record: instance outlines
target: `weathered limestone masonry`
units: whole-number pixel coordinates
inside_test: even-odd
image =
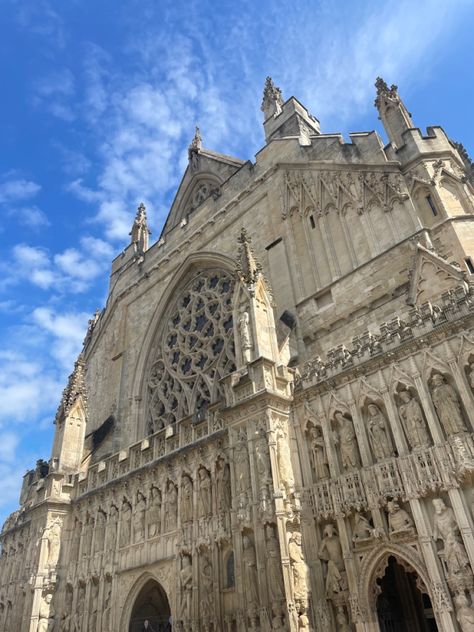
[[[474,169],[462,145],[452,142],[440,127],[429,128],[425,136],[415,126],[396,89],[377,79],[376,106],[390,141],[385,148],[375,132],[352,134],[350,144],[337,134],[320,134],[319,122],[293,97],[284,103],[279,89],[267,78],[262,105],[266,143],[252,164],[204,149],[199,130],[189,148],[189,162],[160,238],[150,247],[145,207],[139,206],[128,247],[113,261],[107,306],[94,316],[59,408],[51,457],[26,474],[18,509],[3,526],[0,574],[0,630],[7,632],[137,632],[141,630],[223,632],[254,630],[338,632],[415,631],[474,631],[474,531],[473,527],[474,421]]]

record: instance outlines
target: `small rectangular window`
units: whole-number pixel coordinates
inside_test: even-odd
[[[314,216],[312,215],[309,216],[311,227],[313,229],[315,229],[315,223]]]
[[[438,212],[433,200],[430,194],[426,196],[426,199],[431,209],[434,216],[438,216]]]
[[[474,274],[474,263],[470,256],[465,259],[465,261],[466,265],[470,274]]]

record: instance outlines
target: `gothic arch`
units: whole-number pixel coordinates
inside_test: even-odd
[[[185,287],[198,272],[209,270],[219,270],[231,277],[235,282],[233,301],[235,303],[235,294],[238,290],[239,285],[235,271],[235,261],[221,254],[204,252],[190,254],[173,275],[171,280],[163,293],[156,306],[140,350],[134,376],[132,397],[137,402],[132,419],[131,438],[138,439],[144,436],[146,420],[146,392],[147,376],[157,350],[157,344],[164,330],[166,319],[175,304],[180,289]]]
[[[157,586],[166,600],[170,612],[172,616],[174,613],[174,605],[170,590],[169,581],[170,576],[169,569],[163,569],[164,573],[155,573],[148,571],[144,572],[135,582],[132,587],[128,592],[120,618],[120,624],[119,628],[120,632],[129,632],[130,624],[135,606],[143,590],[151,583]]]
[[[407,571],[417,573],[420,591],[426,593],[434,604],[433,596],[429,588],[430,582],[426,567],[419,554],[413,547],[392,543],[384,543],[374,548],[365,558],[360,568],[358,589],[360,608],[362,615],[367,622],[373,622],[377,620],[377,610],[376,605],[378,594],[376,580],[382,577],[388,564],[389,557],[393,556]]]

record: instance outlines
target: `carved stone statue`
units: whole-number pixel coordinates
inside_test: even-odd
[[[401,402],[399,409],[399,414],[409,443],[412,448],[427,447],[431,444],[429,432],[426,425],[421,407],[416,399],[412,397],[411,393],[407,390],[402,390],[399,394]]]
[[[460,626],[461,632],[472,632],[474,629],[474,609],[471,604],[469,607],[469,602],[465,594],[463,593],[457,595],[454,599],[455,604],[456,608],[456,618]]]
[[[287,494],[288,495],[292,493],[294,489],[294,478],[289,443],[289,438],[286,430],[282,424],[279,424],[276,429],[277,460],[280,480]]]
[[[182,523],[190,522],[193,518],[193,489],[192,482],[189,476],[185,475],[182,480],[181,491],[181,519]]]
[[[454,388],[444,380],[443,376],[439,374],[435,374],[432,378],[432,399],[441,423],[447,435],[467,431],[462,417],[460,401]]]
[[[145,537],[145,524],[146,504],[146,500],[142,493],[138,491],[137,498],[133,514],[133,534],[135,543],[142,542]]]
[[[251,337],[249,321],[249,315],[247,311],[243,311],[240,316],[239,321],[239,326],[240,340],[243,358],[244,362],[246,363],[250,362],[251,358],[252,341]]]
[[[192,593],[192,567],[190,555],[183,555],[182,560],[182,567],[180,573],[180,588],[181,592],[180,611],[180,618],[184,621],[188,621],[191,617]]]
[[[308,580],[307,582],[308,570],[307,565],[303,554],[301,541],[301,532],[295,531],[290,536],[288,547],[288,551],[290,560],[293,591],[295,600],[302,602],[306,601],[308,594]]]
[[[99,586],[98,581],[92,581],[91,586],[90,597],[89,616],[88,629],[87,627],[88,632],[96,632],[97,627],[98,611],[98,596]]]
[[[244,535],[242,539],[243,551],[243,573],[245,592],[248,604],[253,610],[257,607],[259,602],[258,583],[255,548],[251,540],[248,535]]]
[[[213,615],[214,611],[213,596],[213,568],[208,554],[204,553],[201,557],[200,562],[200,595],[201,613],[202,617],[210,619]]]
[[[342,592],[345,588],[345,574],[342,550],[339,537],[333,525],[328,523],[324,529],[323,534],[324,536],[321,542],[318,553],[320,558],[327,561],[326,588],[326,593],[329,599],[335,594]]]
[[[106,533],[105,547],[107,551],[114,551],[116,546],[117,527],[118,521],[118,510],[116,506],[112,504],[110,507],[109,516]]]
[[[336,617],[337,628],[337,632],[351,632],[351,627],[348,622],[346,614],[343,607],[339,606],[337,610]]]
[[[99,510],[97,513],[95,533],[94,540],[94,552],[101,552],[104,547],[105,534],[106,524],[106,517],[103,511]]]
[[[234,455],[236,478],[236,488],[237,494],[245,493],[250,486],[250,473],[249,466],[248,445],[245,431],[241,430],[239,433],[235,449]]]
[[[94,527],[94,519],[90,516],[88,516],[85,525],[83,532],[82,556],[89,556],[91,553],[92,538]]]
[[[312,462],[315,474],[318,481],[328,477],[329,475],[329,469],[324,439],[320,430],[317,426],[311,425],[309,429],[309,436],[311,444],[311,448]]]
[[[112,605],[111,600],[112,586],[111,581],[106,581],[105,585],[104,598],[103,612],[102,617],[102,625],[101,632],[110,632],[111,610]]]
[[[85,596],[85,592],[86,588],[85,583],[80,582],[78,587],[77,598],[76,606],[73,619],[73,632],[81,632],[84,615]]]
[[[131,506],[125,498],[122,504],[121,518],[120,533],[120,547],[124,547],[130,545],[131,531],[131,526],[132,510]]]
[[[266,574],[270,601],[273,603],[280,601],[284,596],[283,580],[280,555],[280,547],[276,535],[274,525],[268,523],[265,527],[266,543]]]
[[[212,507],[211,484],[211,478],[210,474],[206,468],[202,467],[198,470],[199,482],[199,516],[208,516],[212,514]]]
[[[218,511],[227,511],[231,509],[231,491],[230,470],[229,466],[222,457],[219,457],[216,468],[216,487],[217,505]]]
[[[396,534],[409,531],[414,527],[413,521],[408,513],[404,509],[400,508],[397,502],[393,501],[387,502],[389,530],[391,534]]]
[[[161,515],[162,501],[160,489],[153,487],[151,488],[150,505],[147,512],[147,534],[149,538],[154,537],[160,533],[161,527]]]
[[[443,500],[438,497],[432,500],[435,511],[433,526],[433,537],[435,541],[441,539],[445,548],[438,552],[444,556],[449,575],[452,576],[462,572],[469,567],[469,562],[466,551],[462,542],[459,528],[452,508],[446,506]]]
[[[55,567],[59,559],[61,540],[61,524],[58,518],[56,518],[44,529],[44,536],[47,542],[47,565],[51,568]]]
[[[353,542],[357,542],[361,540],[366,540],[370,538],[374,535],[374,528],[369,521],[364,515],[360,513],[356,513],[354,523]]]
[[[376,404],[370,403],[368,406],[368,417],[367,422],[370,441],[374,455],[377,460],[382,460],[390,457],[394,455],[394,453],[386,423],[385,417],[379,408]]]
[[[176,485],[172,481],[168,481],[167,490],[167,506],[165,514],[165,530],[168,531],[172,530],[176,528],[177,516],[177,511],[178,495]]]
[[[256,466],[259,476],[260,484],[264,484],[270,477],[270,460],[267,436],[264,428],[260,428],[256,434],[255,446]]]
[[[341,461],[343,469],[348,470],[360,468],[360,457],[355,430],[351,418],[345,415],[340,411],[336,411],[334,415],[337,427],[335,438],[335,442],[340,448]]]
[[[42,599],[40,604],[39,611],[39,618],[38,623],[37,632],[52,632],[54,628],[55,622],[55,615],[54,610],[51,604],[52,598],[52,593],[47,592]]]

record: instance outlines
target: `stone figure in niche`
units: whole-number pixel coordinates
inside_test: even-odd
[[[61,632],[70,632],[71,619],[73,598],[73,589],[72,585],[68,583],[66,586],[65,596],[65,600],[63,614],[61,620]]]
[[[105,513],[99,510],[97,514],[95,534],[94,543],[94,548],[95,552],[99,552],[103,550],[104,546],[105,535],[106,523],[106,518]]]
[[[265,483],[270,476],[270,462],[269,451],[266,433],[264,428],[259,428],[256,434],[255,447],[256,463],[256,467],[259,475],[259,479],[261,484]]]
[[[456,608],[456,618],[459,624],[461,632],[472,632],[474,629],[474,609],[471,604],[469,607],[469,601],[464,593],[459,593],[454,599],[455,604]]]
[[[216,468],[216,484],[217,506],[219,512],[227,511],[231,509],[231,491],[230,470],[229,466],[222,457],[218,458]]]
[[[83,541],[82,556],[89,556],[91,552],[92,537],[94,526],[94,521],[92,517],[88,515],[86,522],[84,530]]]
[[[283,582],[280,555],[280,550],[278,540],[275,531],[275,526],[271,524],[267,524],[265,527],[266,545],[266,573],[268,586],[268,590],[270,601],[273,603],[277,602],[283,598],[284,594]]]
[[[353,542],[357,542],[362,540],[366,540],[374,536],[374,528],[369,521],[364,515],[356,512],[354,522]]]
[[[103,612],[102,619],[102,625],[101,632],[110,632],[111,605],[111,601],[112,587],[111,581],[106,581],[105,585],[104,600]]]
[[[240,340],[243,358],[245,363],[249,363],[251,359],[252,340],[251,337],[249,319],[249,314],[247,311],[243,311],[240,315],[239,320],[239,326]]]
[[[389,530],[391,534],[396,534],[406,532],[412,530],[414,526],[413,521],[408,513],[404,509],[400,508],[396,501],[389,501],[387,504]]]
[[[125,498],[122,504],[121,518],[120,535],[120,546],[123,547],[130,545],[131,533],[131,528],[132,510],[131,506]]]
[[[99,585],[97,581],[92,581],[91,586],[89,617],[88,632],[96,632],[97,625],[98,609],[98,597]]]
[[[438,553],[443,555],[445,560],[449,575],[452,577],[464,571],[469,568],[469,562],[465,548],[462,542],[460,531],[452,508],[446,506],[443,500],[438,497],[432,500],[435,511],[433,526],[433,537],[435,541],[439,539],[442,540],[444,548]]]
[[[474,390],[474,362],[470,362],[469,367],[469,371],[468,375],[469,379],[469,383],[472,389]]]
[[[339,537],[333,525],[328,523],[323,530],[323,538],[320,544],[318,555],[323,560],[327,561],[326,588],[326,593],[329,599],[335,594],[342,592],[345,588],[345,576],[343,556]]]
[[[137,492],[136,502],[133,514],[133,522],[134,542],[137,543],[143,541],[145,537],[145,524],[146,504],[146,500],[141,492]]]
[[[276,632],[283,632],[285,629],[283,623],[282,615],[280,610],[281,609],[277,608],[272,610],[272,630]]]
[[[311,444],[311,451],[313,467],[317,481],[330,477],[329,476],[329,469],[328,462],[324,440],[320,429],[316,426],[311,425],[308,432]]]
[[[390,457],[394,455],[394,453],[386,423],[385,417],[377,405],[370,402],[367,409],[368,411],[368,417],[367,422],[370,441],[376,460],[382,460]]]
[[[308,569],[303,555],[301,533],[295,530],[290,536],[288,546],[288,550],[291,568],[291,573],[293,589],[295,600],[304,602],[307,597],[307,577]]]
[[[351,627],[348,622],[346,614],[343,607],[339,606],[337,610],[336,616],[337,632],[351,632]]]
[[[178,498],[177,489],[175,485],[172,481],[168,481],[167,490],[167,510],[165,513],[165,530],[168,531],[172,530],[176,528],[177,516],[177,508]]]
[[[150,503],[147,514],[147,534],[149,538],[159,535],[161,528],[161,514],[162,502],[161,493],[159,489],[155,487],[151,487]]]
[[[408,390],[402,390],[399,394],[401,402],[399,406],[399,414],[409,443],[411,448],[429,447],[430,443],[430,436],[426,425],[421,407],[417,400],[411,394]]]
[[[59,519],[55,518],[44,530],[44,536],[47,542],[47,565],[51,568],[55,567],[59,559],[61,540],[60,538],[61,534],[61,524]]]
[[[250,475],[249,466],[248,445],[245,430],[240,430],[234,454],[236,477],[236,490],[238,494],[246,492],[250,485]]]
[[[191,617],[192,593],[192,567],[190,555],[183,555],[182,560],[182,566],[180,572],[180,588],[181,592],[180,611],[180,618],[185,621],[188,621]]]
[[[37,632],[52,632],[54,628],[55,622],[55,614],[52,604],[51,606],[52,598],[52,593],[48,592],[42,597],[41,602],[39,608]]]
[[[200,467],[198,472],[199,480],[199,516],[208,516],[212,514],[212,509],[211,482],[211,478],[210,474],[206,468]]]
[[[107,551],[114,551],[116,546],[116,540],[118,517],[118,508],[112,504],[110,508],[108,521],[106,533],[106,538],[105,547]]]
[[[201,593],[201,615],[205,618],[212,618],[214,610],[213,603],[213,568],[208,554],[204,553],[201,557],[200,579],[201,579],[200,585]]]
[[[294,489],[294,479],[290,451],[288,434],[282,424],[279,424],[276,429],[277,460],[279,472],[280,480],[285,489],[287,495],[290,495]]]
[[[85,599],[85,592],[86,588],[85,583],[79,583],[77,597],[76,608],[74,613],[73,622],[73,632],[81,632],[83,620]]]
[[[245,593],[247,600],[249,606],[253,609],[259,604],[258,585],[258,580],[255,549],[253,543],[248,535],[243,535],[242,541],[243,549],[242,558],[243,556],[243,570]]]
[[[336,426],[335,442],[339,446],[342,466],[344,470],[350,470],[359,468],[361,464],[357,440],[352,420],[349,416],[343,415],[342,411],[336,411],[334,415]]]
[[[192,482],[190,478],[185,475],[182,480],[181,491],[181,517],[182,523],[190,522],[193,518],[193,491]]]
[[[441,423],[447,435],[467,431],[462,417],[460,401],[454,388],[444,380],[443,376],[439,374],[434,374],[431,381],[432,385],[432,400]]]

